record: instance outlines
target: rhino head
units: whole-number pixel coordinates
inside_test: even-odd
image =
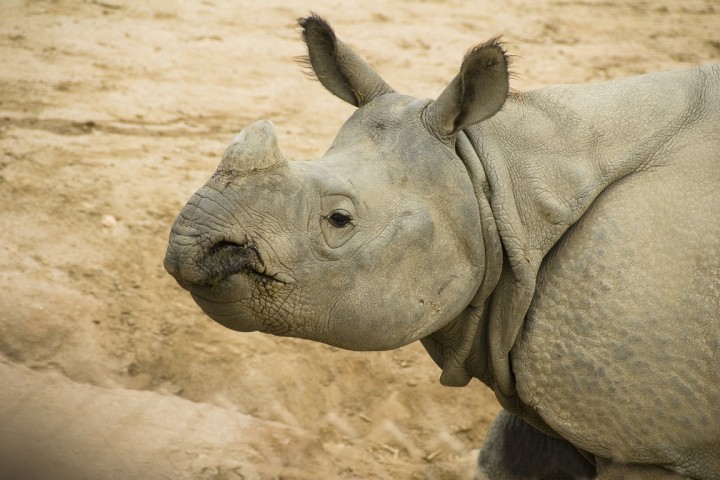
[[[495,114],[503,105],[508,93],[507,56],[495,40],[469,51],[458,74],[436,100],[420,99],[397,93],[338,38],[323,19],[314,15],[299,22],[309,52],[308,61],[315,75],[330,92],[358,108],[340,130],[326,154],[317,160],[288,162],[280,152],[272,122],[262,120],[247,127],[229,145],[215,174],[189,201],[173,224],[164,266],[212,319],[236,331],[255,331],[310,339],[351,350],[381,350],[401,347],[451,325],[497,278],[499,250],[477,183],[457,152],[464,147],[462,130]]]

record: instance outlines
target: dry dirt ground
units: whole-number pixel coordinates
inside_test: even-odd
[[[459,390],[439,386],[439,371],[418,343],[390,353],[352,353],[305,341],[231,332],[209,321],[163,270],[162,263],[170,223],[189,196],[211,175],[228,141],[247,124],[261,118],[273,119],[288,158],[313,158],[322,153],[351,109],[305,77],[292,58],[304,53],[293,20],[313,9],[329,19],[341,37],[369,60],[395,89],[421,97],[435,97],[455,74],[466,48],[501,33],[515,58],[513,88],[520,91],[562,82],[595,82],[647,72],[702,64],[720,59],[720,4],[715,0],[603,1],[561,0],[340,2],[335,0],[237,1],[2,0],[0,7],[0,379],[0,479],[451,479],[471,477],[475,454],[498,407],[493,395],[478,382]]]

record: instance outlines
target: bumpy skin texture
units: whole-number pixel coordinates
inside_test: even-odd
[[[545,258],[539,273],[536,292],[511,358],[521,402],[532,407],[556,433],[595,455],[626,463],[652,463],[671,466],[674,470],[694,477],[717,478],[720,474],[720,318],[720,199],[717,127],[720,123],[717,82],[703,93],[716,100],[700,104],[703,95],[684,105],[672,100],[658,122],[658,132],[648,139],[641,155],[630,152],[643,160],[639,169],[609,186]],[[699,77],[696,71],[664,77],[664,90],[673,98],[680,98],[681,74],[689,82]],[[635,81],[639,98],[644,94],[642,81]]]
[[[272,124],[266,121],[251,125],[230,144],[214,176],[190,200],[172,227],[165,265],[208,315],[229,328],[305,338],[355,350],[391,349],[419,340],[442,369],[441,383],[460,387],[476,377],[488,385],[507,411],[500,416],[479,459],[487,477],[500,480],[559,475],[580,479],[595,469],[600,478],[658,478],[673,474],[710,480],[720,476],[720,64],[588,86],[561,86],[508,96],[507,58],[495,39],[469,51],[458,74],[436,100],[420,100],[395,92],[315,15],[300,22],[309,51],[308,63],[328,90],[358,108],[338,134],[328,152],[319,160],[287,162],[280,153]],[[577,460],[578,468],[562,467]]]
[[[542,269],[536,296],[527,317],[526,326],[512,354],[520,398],[538,411],[554,430],[584,448],[605,456],[632,462],[656,461],[690,470],[703,458],[710,459],[707,473],[720,471],[720,448],[717,437],[717,426],[720,422],[720,392],[705,385],[719,385],[718,352],[720,325],[715,319],[720,263],[720,223],[706,220],[720,217],[720,211],[711,207],[720,203],[719,189],[698,171],[686,165],[683,176],[678,179],[678,167],[645,172],[607,192],[587,216],[559,244]],[[632,193],[641,192],[631,211],[619,216],[615,207]],[[681,189],[667,188],[663,176],[668,174]],[[638,438],[652,439],[652,445],[637,443]],[[702,196],[687,199],[693,189]],[[642,232],[654,231],[650,239]],[[697,238],[700,230],[708,237]],[[677,204],[688,208],[680,212]]]

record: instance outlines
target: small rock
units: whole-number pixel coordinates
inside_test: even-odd
[[[114,228],[117,224],[117,218],[112,215],[104,215],[101,220],[101,222],[102,226],[109,229]]]

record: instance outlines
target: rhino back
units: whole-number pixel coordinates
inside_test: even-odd
[[[540,268],[536,290],[523,329],[511,353],[519,398],[535,410],[558,434],[598,456],[619,461],[668,465],[680,472],[698,478],[713,478],[720,470],[720,149],[717,126],[720,122],[720,82],[716,79],[710,88],[702,89],[704,111],[680,113],[694,121],[663,138],[634,172],[608,186],[546,256]]]

